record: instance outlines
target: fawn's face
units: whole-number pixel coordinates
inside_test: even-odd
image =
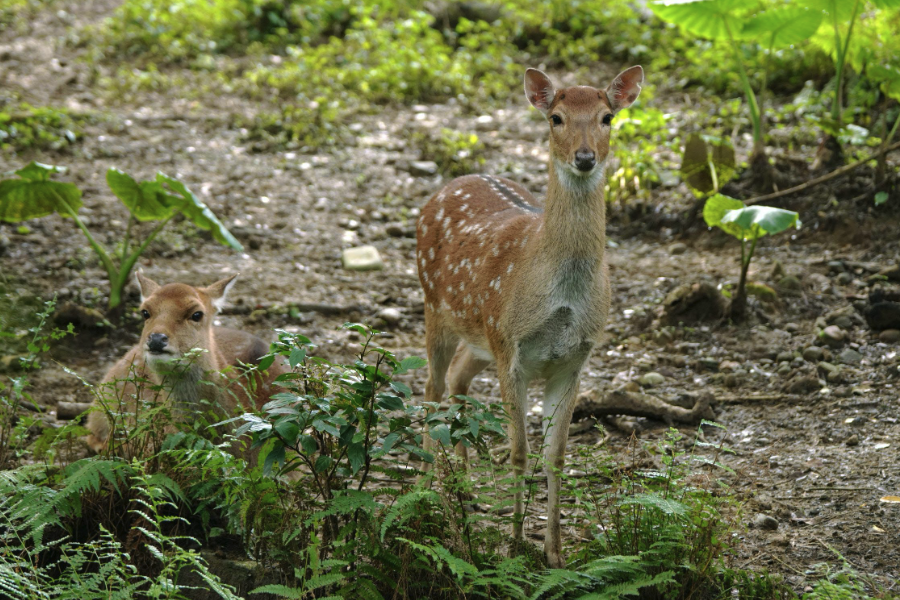
[[[236,276],[217,282],[206,288],[198,288],[185,284],[175,283],[161,286],[138,273],[138,280],[142,295],[141,312],[144,322],[140,345],[145,361],[152,367],[161,363],[176,361],[193,348],[210,349],[212,339],[212,319]]]
[[[525,93],[530,103],[546,115],[550,129],[550,147],[551,157],[557,165],[574,176],[587,177],[602,169],[609,152],[610,135],[612,119],[616,112],[631,105],[638,97],[643,79],[643,70],[639,65],[623,72],[604,90],[586,86],[578,86],[555,90],[551,81],[544,73],[535,69],[527,69],[525,76]]]

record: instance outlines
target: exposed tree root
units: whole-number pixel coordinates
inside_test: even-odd
[[[715,400],[710,392],[699,393],[692,408],[685,408],[671,404],[656,397],[638,392],[632,392],[620,387],[600,397],[596,391],[590,390],[579,395],[572,420],[590,417],[596,418],[611,415],[627,415],[659,419],[669,424],[674,423],[697,424],[702,419],[714,419],[711,403]]]

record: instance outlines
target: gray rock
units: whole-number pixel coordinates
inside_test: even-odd
[[[342,260],[343,268],[349,270],[362,271],[381,270],[385,267],[377,249],[373,246],[367,245],[367,246],[345,249],[342,254]]]
[[[806,361],[811,362],[817,362],[821,360],[823,356],[823,352],[822,349],[816,346],[810,346],[803,350],[803,357]]]
[[[827,263],[827,265],[830,273],[840,273],[845,271],[845,264],[841,261],[831,261]]]
[[[389,308],[385,308],[378,312],[376,316],[380,318],[390,325],[395,325],[400,322],[403,315],[401,311],[396,308],[391,307]]]
[[[821,338],[832,347],[836,347],[842,345],[846,339],[846,333],[838,325],[830,325],[823,329],[821,334]]]
[[[802,284],[796,276],[789,275],[782,278],[777,282],[777,286],[780,290],[785,291],[800,291],[802,288]]]
[[[836,279],[837,283],[841,285],[848,285],[852,283],[854,278],[852,274],[848,272],[840,273]]]
[[[773,517],[759,512],[753,519],[753,526],[760,529],[773,531],[778,529],[780,523]]]
[[[672,255],[681,255],[685,253],[687,249],[686,244],[680,242],[676,242],[669,246],[669,253]]]
[[[666,380],[664,376],[658,373],[654,372],[650,372],[641,376],[638,380],[639,384],[645,387],[655,387],[663,384]]]
[[[856,364],[860,363],[863,357],[859,352],[850,348],[845,348],[838,356],[838,361],[844,364]]]
[[[865,316],[866,321],[871,329],[878,331],[889,329],[900,329],[900,302],[886,301],[883,301],[874,303],[866,309]]]
[[[844,442],[844,444],[851,447],[856,446],[859,444],[859,436],[856,434],[851,434]]]
[[[776,360],[778,363],[785,362],[789,362],[793,360],[795,355],[790,351],[782,351],[777,355]]]
[[[400,223],[393,222],[385,225],[385,231],[389,236],[394,237],[403,237],[407,234],[407,229]]]
[[[796,333],[798,332],[800,328],[798,324],[791,322],[786,324],[785,324],[784,328],[786,332],[792,333]]]
[[[791,373],[792,369],[790,363],[786,362],[782,362],[777,369],[777,373],[780,375],[786,375]]]
[[[409,166],[410,174],[421,176],[426,176],[435,175],[438,171],[438,165],[433,161],[411,161]]]
[[[889,329],[882,331],[879,335],[879,340],[886,343],[892,344],[900,342],[900,330],[894,329]]]
[[[831,363],[824,361],[818,363],[817,368],[827,374],[833,372],[838,371],[839,367]]]
[[[853,320],[847,316],[843,315],[835,318],[834,324],[840,328],[846,331],[852,329],[854,324]]]

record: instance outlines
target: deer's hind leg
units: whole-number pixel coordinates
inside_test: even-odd
[[[472,379],[492,362],[476,356],[465,342],[461,342],[457,348],[450,365],[448,374],[450,395],[467,395]],[[468,455],[467,448],[461,442],[456,444],[455,449],[456,454],[466,467],[468,463]]]
[[[425,400],[428,413],[434,412],[433,406],[439,405],[445,396],[447,371],[451,363],[459,338],[447,329],[429,323],[431,314],[426,312],[426,351],[429,364],[429,372],[425,390]],[[423,434],[423,447],[425,451],[434,454],[436,447],[436,442],[429,436],[427,424]],[[423,462],[422,471],[430,470],[431,465]]]

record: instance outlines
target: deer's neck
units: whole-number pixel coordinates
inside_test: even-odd
[[[603,190],[604,174],[604,165],[599,163],[591,175],[581,176],[570,173],[564,165],[559,165],[552,158],[549,169],[550,175],[540,242],[542,256],[554,261],[579,260],[598,265],[602,263],[606,242],[606,208]]]

